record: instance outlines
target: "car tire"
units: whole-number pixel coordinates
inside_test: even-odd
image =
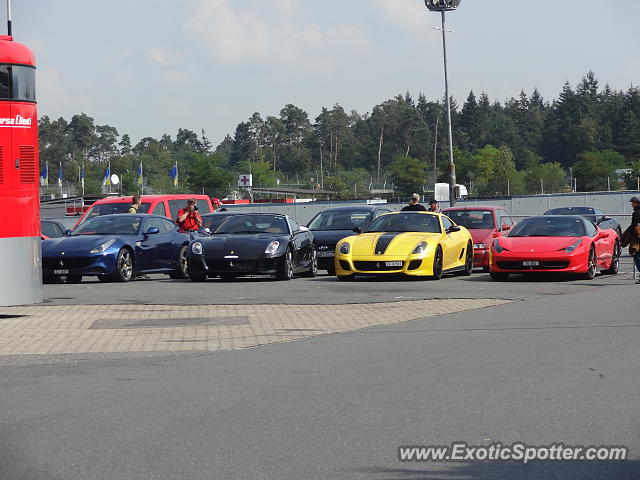
[[[465,252],[465,262],[464,269],[457,274],[463,276],[470,276],[473,271],[473,244],[469,242],[467,245]]]
[[[495,281],[505,281],[509,278],[509,273],[501,272],[490,272],[490,278]]]
[[[592,245],[589,252],[588,262],[587,264],[588,268],[587,272],[583,274],[583,278],[587,280],[591,280],[595,277],[597,270],[597,261],[596,256],[595,249]]]
[[[204,282],[207,278],[207,277],[206,273],[202,270],[201,269],[192,267],[190,263],[188,267],[189,269],[189,275],[188,277],[191,281],[196,282]]]
[[[310,265],[308,271],[303,273],[302,276],[307,277],[315,277],[318,269],[317,254],[315,247],[313,247],[311,255]]]
[[[442,248],[439,244],[434,255],[433,268],[433,272],[432,279],[438,280],[442,278],[443,272],[443,253]]]
[[[614,275],[618,274],[619,270],[619,263],[621,252],[621,248],[620,244],[616,241],[612,255],[612,260],[609,268],[601,272],[607,275]]]
[[[189,279],[188,254],[188,246],[184,245],[180,249],[177,260],[177,269],[169,274],[171,279]]]
[[[111,279],[118,282],[127,282],[131,280],[133,276],[133,255],[131,251],[126,248],[122,248],[117,255],[115,272],[111,275]]]
[[[290,280],[293,276],[293,268],[292,253],[290,248],[287,248],[286,252],[285,252],[279,265],[277,266],[276,271],[275,278],[280,281],[286,281]]]

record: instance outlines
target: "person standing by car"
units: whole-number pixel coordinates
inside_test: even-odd
[[[211,201],[213,209],[213,213],[217,212],[221,205],[221,201],[217,198],[212,198]]]
[[[141,196],[135,194],[132,198],[132,203],[128,211],[129,214],[134,214],[138,213],[138,210],[141,204]]]
[[[191,198],[187,202],[186,208],[180,209],[176,220],[176,224],[185,231],[196,231],[202,227],[202,219],[198,211],[197,203],[195,199]]]
[[[431,199],[429,202],[429,207],[428,211],[434,213],[441,213],[441,210],[438,203],[435,199]]]
[[[624,232],[620,240],[623,247],[629,246],[629,254],[633,256],[635,265],[637,271],[640,271],[640,198],[633,196],[630,200],[633,211],[631,224]],[[640,279],[635,283],[640,285]]]
[[[420,201],[420,195],[416,193],[414,193],[410,198],[407,206],[403,207],[400,211],[427,211],[427,210],[424,206],[419,203]]]

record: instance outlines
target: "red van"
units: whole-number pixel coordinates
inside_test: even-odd
[[[141,204],[137,213],[153,214],[162,215],[175,220],[180,209],[186,207],[187,199],[194,198],[198,203],[198,207],[201,214],[212,213],[213,209],[210,198],[206,195],[176,194],[169,194],[167,195],[141,195]],[[80,218],[74,228],[89,219],[98,216],[112,214],[127,213],[132,203],[132,196],[124,197],[110,197],[101,199],[94,202]]]

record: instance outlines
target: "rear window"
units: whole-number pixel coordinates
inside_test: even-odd
[[[131,205],[129,202],[113,202],[111,203],[107,203],[95,204],[90,207],[80,224],[85,222],[92,218],[105,215],[127,213]],[[137,213],[148,213],[151,204],[147,202],[143,202],[139,208]]]

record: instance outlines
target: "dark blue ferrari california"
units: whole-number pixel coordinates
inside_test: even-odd
[[[96,276],[102,281],[116,281],[125,282],[140,274],[153,273],[167,273],[173,278],[188,278],[187,259],[187,249],[191,236],[182,231],[170,220],[162,216],[154,215],[116,214],[96,217],[82,224],[67,236],[61,238],[42,240],[43,279],[45,283],[64,281],[70,283],[80,282],[83,276]]]

